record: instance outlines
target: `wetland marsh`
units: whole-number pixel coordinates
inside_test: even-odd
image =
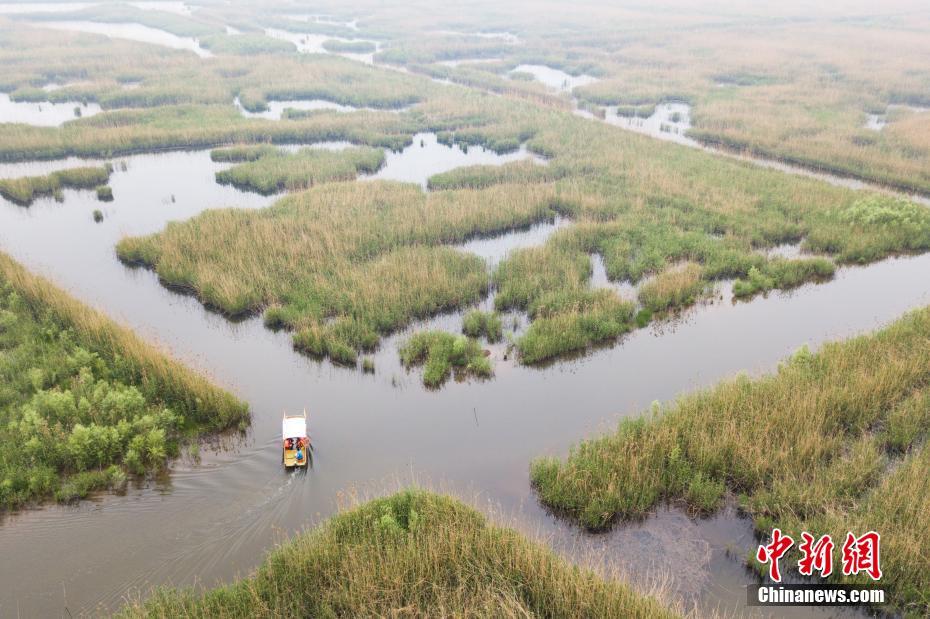
[[[928,509],[906,489],[923,484],[927,311],[930,300],[930,218],[924,186],[919,38],[904,29],[898,65],[879,57],[890,81],[872,89],[857,55],[840,62],[819,43],[804,45],[825,64],[790,77],[771,68],[811,25],[779,26],[792,9],[768,7],[754,22],[733,14],[703,14],[681,2],[673,19],[665,9],[592,4],[577,15],[558,2],[532,20],[516,3],[452,21],[413,2],[388,9],[360,1],[347,6],[155,3],[0,6],[0,152],[0,250],[13,258],[0,260],[0,363],[9,367],[0,390],[0,556],[0,614],[255,612],[244,596],[278,610],[299,603],[344,614],[414,608],[413,614],[528,612],[569,616],[747,613],[744,586],[760,581],[746,561],[769,524],[798,528],[881,527],[889,539],[885,556],[893,608],[924,612],[917,555],[903,544]],[[20,298],[1,282],[42,276],[124,335],[81,341],[83,321],[50,325],[40,303],[27,321]],[[306,409],[314,442],[313,469],[292,475],[280,467],[280,412]],[[829,12],[811,16],[838,45],[857,33],[887,42],[901,18],[877,9],[845,25]],[[803,472],[782,460],[759,464],[754,426],[761,419],[805,445]],[[122,372],[124,355],[148,348],[171,373]],[[276,571],[298,552],[328,567],[299,582]],[[697,69],[688,51],[718,31],[720,38]],[[450,572],[432,560],[464,549],[472,554]],[[391,568],[340,579],[354,560]],[[739,66],[732,49],[750,30],[757,35]],[[508,574],[495,570],[489,547],[506,548]],[[775,92],[765,121],[744,112]],[[812,73],[831,73],[832,87],[817,94]],[[483,515],[452,499],[409,487],[427,487],[462,497]],[[43,454],[31,434],[63,446]],[[792,136],[774,148],[770,138],[781,125]],[[6,456],[19,441],[32,446],[15,459]],[[852,154],[835,155],[844,138],[857,146]],[[267,557],[277,542],[309,529]],[[824,616],[812,608],[798,608],[798,617]],[[917,10],[912,30],[930,21]],[[646,451],[634,459],[630,436]]]

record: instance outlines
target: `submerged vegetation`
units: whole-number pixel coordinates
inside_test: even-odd
[[[487,378],[493,374],[493,366],[476,339],[463,335],[458,336],[442,331],[425,331],[414,335],[402,345],[399,351],[402,362],[406,367],[423,366],[423,383],[428,387],[435,388],[441,386],[450,376],[453,370],[460,379],[469,376]]]
[[[248,418],[245,405],[89,308],[82,305],[41,278],[29,274],[7,256],[0,254],[0,489],[0,511],[52,496],[63,502],[86,496],[91,490],[123,487],[129,474],[140,475],[163,468],[167,458],[177,454],[179,440],[204,431],[217,431],[245,424]]]
[[[752,515],[760,533],[776,526],[798,539],[802,530],[831,533],[834,539],[843,539],[848,529],[879,530],[890,545],[882,549],[884,580],[899,606],[923,615],[930,607],[924,593],[930,584],[918,558],[930,551],[930,536],[922,524],[930,516],[926,477],[916,478],[930,455],[927,439],[930,396],[926,387],[930,378],[930,308],[908,315],[878,333],[828,345],[816,354],[803,349],[781,365],[776,374],[755,380],[743,376],[683,399],[643,418],[623,421],[615,433],[583,442],[572,449],[566,461],[547,458],[534,461],[530,475],[542,501],[593,529],[602,529],[615,520],[642,517],[662,501],[680,501],[697,512],[710,513],[720,506],[727,491],[740,496],[742,508]]]
[[[483,515],[453,498],[418,490],[406,490],[391,496],[375,499],[343,513],[273,550],[253,575],[234,584],[202,593],[186,590],[159,590],[147,602],[134,604],[122,612],[122,617],[241,617],[294,615],[294,608],[308,616],[526,616],[659,618],[675,616],[669,609],[615,581],[602,578],[589,570],[572,566],[549,549],[511,529],[492,524]]]
[[[19,205],[28,206],[37,198],[45,196],[54,196],[60,201],[62,190],[66,188],[83,189],[93,189],[108,182],[111,171],[110,165],[99,167],[90,167],[72,168],[54,172],[44,176],[23,177],[12,179],[0,179],[0,196]]]

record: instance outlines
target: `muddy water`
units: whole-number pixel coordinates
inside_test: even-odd
[[[150,27],[136,23],[105,23],[89,21],[50,21],[33,23],[32,27],[47,28],[104,35],[111,38],[125,39],[162,46],[174,49],[191,51],[203,58],[212,56],[211,52],[201,47],[196,39],[187,37],[181,37],[160,29]]]
[[[97,103],[66,102],[62,103],[40,102],[27,102],[11,101],[8,94],[0,93],[0,123],[22,123],[37,126],[60,126],[65,122],[79,118],[75,111],[77,107],[80,111],[80,117],[93,116],[102,110]]]
[[[583,75],[573,76],[566,72],[550,67],[544,65],[526,64],[522,64],[515,67],[511,72],[531,73],[535,79],[541,82],[551,89],[566,92],[570,92],[576,87],[586,85],[597,81],[597,77],[581,74]]]
[[[385,179],[416,183],[426,188],[428,178],[433,175],[460,167],[475,165],[500,165],[504,163],[530,158],[542,165],[544,161],[529,153],[523,145],[515,152],[500,154],[482,147],[471,146],[465,151],[457,146],[451,147],[438,143],[436,133],[419,133],[414,135],[412,144],[399,152],[387,152],[385,166],[375,174],[363,178],[368,179]]]
[[[0,202],[0,248],[212,376],[250,402],[254,418],[249,436],[222,452],[204,449],[202,463],[177,462],[169,479],[131,488],[125,496],[106,495],[74,506],[52,506],[7,517],[0,528],[0,614],[53,615],[118,605],[127,592],[157,584],[213,584],[249,572],[278,537],[332,514],[342,493],[355,487],[382,489],[386,480],[420,478],[497,506],[528,530],[548,534],[556,547],[573,557],[606,546],[604,558],[640,575],[671,568],[672,589],[702,608],[741,607],[747,575],[736,563],[719,566],[720,549],[745,535],[746,524],[715,526],[663,511],[640,526],[622,527],[607,536],[590,536],[546,513],[538,504],[526,480],[529,460],[543,454],[564,455],[571,443],[612,427],[618,418],[742,370],[765,372],[797,347],[868,330],[930,301],[930,256],[892,260],[865,268],[841,270],[833,282],[735,305],[720,303],[699,307],[677,323],[635,332],[615,347],[543,369],[523,368],[495,352],[496,378],[491,381],[448,385],[438,393],[421,388],[419,373],[407,374],[399,365],[395,345],[405,334],[390,338],[374,356],[377,373],[370,376],[301,357],[293,351],[287,334],[267,331],[258,318],[235,324],[162,287],[151,272],[123,267],[114,257],[114,245],[122,236],[149,233],[208,208],[224,206],[260,208],[272,200],[216,184],[208,152],[135,156],[118,161],[112,180],[115,202],[102,204],[89,192],[66,191],[64,204],[42,199],[27,209]],[[292,476],[281,470],[277,430],[281,411],[309,408],[316,447],[314,470]],[[3,177],[59,168],[61,162],[3,165]],[[481,253],[490,260],[522,242],[507,236]],[[459,329],[458,316],[445,316],[430,322]],[[104,222],[93,223],[92,210],[103,209]]]

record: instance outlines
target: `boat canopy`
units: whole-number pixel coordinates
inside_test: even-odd
[[[306,421],[306,417],[302,416],[284,416],[282,423],[282,432],[283,438],[301,438],[307,436]]]

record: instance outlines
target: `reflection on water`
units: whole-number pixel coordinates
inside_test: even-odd
[[[103,35],[112,38],[126,39],[146,43],[182,50],[189,50],[201,57],[211,57],[212,53],[201,47],[196,39],[178,36],[166,31],[136,23],[104,23],[89,21],[51,21],[32,23],[34,27],[55,29],[90,33]]]
[[[39,126],[59,126],[65,122],[86,116],[93,116],[102,110],[97,103],[66,102],[62,103],[40,102],[20,102],[12,101],[8,94],[0,93],[0,123],[21,123]]]
[[[500,154],[479,146],[472,146],[465,150],[457,146],[450,147],[439,143],[435,133],[419,133],[414,135],[411,145],[398,152],[387,152],[385,164],[377,173],[364,177],[366,179],[386,179],[417,183],[426,189],[429,176],[464,166],[479,165],[498,165],[531,157],[536,161],[541,161],[526,150],[525,146],[511,153]]]
[[[573,76],[561,70],[543,65],[527,64],[520,64],[510,72],[528,73],[533,75],[535,79],[541,82],[552,89],[564,92],[571,92],[575,87],[582,86],[598,81],[598,78],[585,74]]]
[[[766,609],[755,607],[750,615],[746,606],[746,584],[753,582],[753,576],[747,572],[746,559],[759,545],[754,537],[751,520],[737,514],[733,506],[728,505],[712,517],[694,519],[676,507],[660,506],[647,520],[627,524],[603,534],[591,535],[579,532],[573,536],[555,536],[556,552],[589,565],[618,570],[624,579],[647,589],[659,582],[672,599],[680,601],[684,611],[698,617],[709,616],[710,611],[717,611],[721,617],[744,616],[785,619],[867,617],[865,612],[853,608],[809,607]],[[542,534],[552,533],[544,526]],[[682,572],[689,574],[682,579]]]

